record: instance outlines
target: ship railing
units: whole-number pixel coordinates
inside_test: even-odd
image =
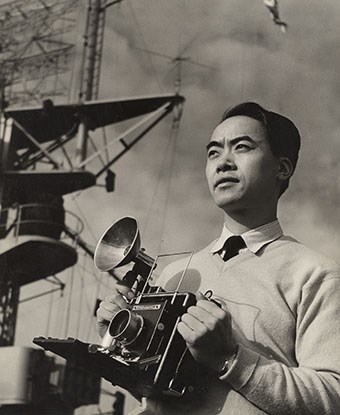
[[[52,238],[58,240],[70,239],[76,240],[82,232],[84,228],[84,223],[77,215],[61,207],[55,207],[49,204],[35,203],[18,204],[8,208],[2,209],[0,213],[0,239],[9,238],[13,238],[16,240],[21,236],[39,236]]]

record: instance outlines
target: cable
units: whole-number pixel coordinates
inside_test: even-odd
[[[46,325],[45,333],[47,337],[48,336],[50,328],[52,312],[52,308],[53,302],[54,293],[52,291],[51,296],[51,300],[49,302],[49,306],[47,318]]]
[[[80,292],[80,297],[79,295],[80,301],[80,306],[78,312],[78,317],[76,325],[76,336],[79,337],[80,326],[81,324],[82,308],[83,300],[84,294],[83,296],[84,290],[84,277],[81,273],[80,275],[80,285],[81,283]],[[86,257],[84,254],[84,262],[86,262]]]
[[[82,218],[82,219],[86,226],[87,231],[88,230],[92,237],[95,242],[97,241],[97,238],[94,233],[89,223],[86,218],[86,217],[83,212],[74,196],[71,200],[75,203],[76,207],[77,208],[79,213]]]
[[[175,152],[178,135],[179,128],[179,120],[174,120],[170,135],[164,152],[162,161],[160,165],[160,171],[158,175],[158,181],[150,200],[150,203],[145,219],[141,222],[144,223],[143,229],[141,229],[142,233],[145,234],[150,220],[152,209],[155,205],[155,199],[161,185],[162,180],[164,177],[163,172],[170,172],[167,183],[166,188],[166,193],[163,212],[159,244],[158,247],[158,252],[160,252],[160,248],[162,243],[164,232],[166,218],[167,214],[172,178],[171,174],[173,169]],[[170,152],[170,157],[169,166],[166,168],[163,167],[166,165],[166,159],[168,156]],[[170,146],[172,148],[169,152]]]
[[[27,302],[34,299],[39,298],[46,295],[50,294],[54,292],[62,290],[62,288],[57,288],[55,289],[49,290],[49,291],[37,294],[21,300],[17,303],[22,303]]]
[[[131,2],[128,0],[127,1],[127,2],[131,11],[132,16],[135,22],[135,24],[139,32],[142,42],[145,46],[146,49],[148,49],[146,41],[140,26],[133,8]],[[154,79],[155,77],[159,90],[162,92],[164,92],[164,90],[161,85],[155,68],[152,60],[149,54],[147,54],[148,59],[152,70],[154,74]]]
[[[68,332],[70,321],[71,309],[73,293],[74,276],[74,272],[75,268],[74,266],[70,268],[71,277],[70,278],[70,290],[69,295],[68,304],[66,308],[66,317],[64,333],[64,337],[66,337]]]
[[[103,128],[101,129],[102,133],[103,141],[105,149],[106,163],[109,163],[110,158],[109,153],[107,146],[108,142],[106,132],[105,127],[101,127]]]
[[[172,183],[172,174],[173,168],[175,161],[175,154],[177,142],[178,134],[178,126],[176,129],[172,129],[171,135],[172,137],[171,141],[173,145],[172,146],[172,150],[170,154],[170,162],[169,169],[167,169],[170,173],[168,178],[168,182],[166,188],[166,194],[164,206],[164,213],[162,217],[162,222],[161,226],[159,243],[157,252],[160,252],[162,243],[163,243],[163,239],[165,227],[165,222],[167,217],[168,211],[169,202],[171,185]]]
[[[95,298],[94,297],[95,302],[99,297],[99,293],[100,287],[101,284],[100,281],[98,281],[97,288],[96,292],[94,296]],[[86,334],[86,339],[89,339],[92,326],[92,321],[90,320]],[[93,309],[91,314],[93,315]]]
[[[155,199],[161,185],[161,183],[163,176],[165,162],[169,153],[169,149],[171,145],[171,141],[172,135],[168,136],[168,141],[166,146],[164,152],[158,175],[158,180],[153,193],[150,199],[150,202],[149,207],[147,210],[146,216],[143,222],[144,224],[142,231],[142,234],[146,233],[151,215],[152,209],[155,205]]]

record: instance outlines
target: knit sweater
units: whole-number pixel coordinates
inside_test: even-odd
[[[212,290],[215,298],[232,314],[233,332],[239,346],[237,356],[228,372],[220,379],[213,373],[207,377],[207,388],[205,392],[189,399],[162,398],[156,402],[148,402],[149,410],[141,413],[156,415],[208,415],[212,414],[241,415],[269,414],[274,415],[340,415],[340,268],[335,262],[315,252],[289,237],[282,236],[276,240],[264,246],[255,254],[248,249],[225,263],[218,254],[210,253],[213,243],[193,256],[180,291]],[[169,265],[162,274],[157,284],[170,291],[175,289],[187,261],[181,260]]]

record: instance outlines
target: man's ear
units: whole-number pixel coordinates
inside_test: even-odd
[[[279,160],[279,164],[278,169],[277,178],[282,181],[289,179],[292,176],[294,169],[293,165],[290,159],[285,157],[280,157]]]

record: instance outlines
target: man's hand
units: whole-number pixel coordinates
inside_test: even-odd
[[[121,284],[117,284],[115,293],[105,298],[105,300],[100,303],[98,308],[96,312],[98,330],[101,337],[103,337],[111,320],[116,313],[122,309],[127,308],[127,303],[125,299],[131,300],[134,296],[134,294],[129,287]]]
[[[197,296],[197,304],[188,308],[187,312],[182,317],[177,329],[184,339],[191,353],[196,361],[205,366],[217,372],[221,370],[226,359],[234,354],[237,350],[237,346],[232,334],[232,326],[230,313],[224,310],[212,301],[208,301],[200,292]]]

